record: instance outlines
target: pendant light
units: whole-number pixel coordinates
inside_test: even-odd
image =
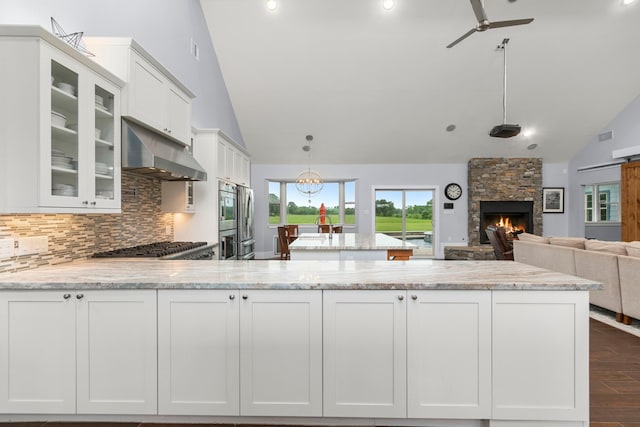
[[[310,156],[311,146],[307,144],[302,149],[308,154],[308,168],[299,174],[296,179],[296,189],[308,198],[309,203],[311,203],[311,197],[320,192],[324,186],[324,182],[321,176],[315,171],[311,170],[310,165]],[[313,135],[307,135],[305,140],[310,143],[313,139]]]

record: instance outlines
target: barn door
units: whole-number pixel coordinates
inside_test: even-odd
[[[621,219],[622,223],[621,232],[622,241],[627,241],[640,240],[640,162],[623,163],[621,170],[621,196],[622,200]]]

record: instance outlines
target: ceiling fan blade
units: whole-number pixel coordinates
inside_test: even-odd
[[[478,22],[480,23],[488,20],[482,3],[482,0],[470,0],[474,13]]]
[[[462,41],[477,31],[476,28],[472,28],[472,29],[445,47],[450,48],[454,46]]]
[[[506,21],[500,21],[492,22],[489,24],[489,28],[496,28],[512,26],[528,24],[532,22],[535,19],[531,18],[527,18],[529,19],[510,20]]]

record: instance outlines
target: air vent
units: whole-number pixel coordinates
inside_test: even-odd
[[[609,130],[611,131],[604,132],[598,135],[599,142],[603,142],[614,139],[613,138],[613,130]]]

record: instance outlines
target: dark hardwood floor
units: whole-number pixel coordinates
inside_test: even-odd
[[[640,338],[595,320],[590,319],[590,413],[591,427],[640,427]]]
[[[604,323],[590,319],[590,411],[591,427],[640,427],[640,338],[629,333],[617,329]],[[45,423],[49,427],[138,427],[138,423],[79,423],[75,422],[67,423],[58,422],[4,423],[0,422],[0,427],[44,427]],[[157,424],[145,423],[140,427],[166,427],[166,424]],[[202,424],[197,427],[206,426]]]

